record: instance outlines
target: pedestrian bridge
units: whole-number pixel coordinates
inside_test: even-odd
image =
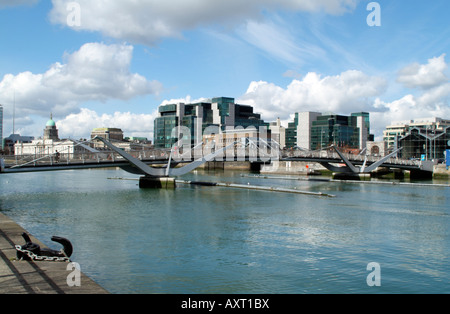
[[[295,161],[316,162],[321,164],[326,168],[334,172],[349,173],[356,173],[367,174],[372,172],[379,167],[412,171],[418,171],[433,172],[434,162],[430,161],[408,160],[395,157],[400,150],[400,149],[384,157],[371,156],[360,154],[358,155],[341,153],[337,147],[332,146],[326,149],[317,151],[297,150],[283,152],[281,160],[286,161]]]
[[[241,143],[234,142],[220,149],[207,148],[202,143],[190,150],[180,152],[175,145],[172,149],[163,150],[157,149],[127,152],[107,141],[98,137],[106,146],[108,150],[98,150],[91,147],[86,143],[76,143],[85,148],[85,152],[68,154],[62,153],[58,156],[54,155],[34,156],[18,156],[1,161],[1,168],[0,173],[11,173],[65,170],[96,168],[119,167],[131,173],[142,175],[146,178],[170,178],[184,175],[210,161],[221,161],[225,162],[246,161],[255,163],[268,164],[274,161],[293,161],[316,162],[321,164],[328,169],[334,172],[358,175],[371,173],[379,167],[429,173],[433,173],[433,163],[413,160],[405,160],[394,157],[397,151],[383,158],[371,156],[344,154],[338,148],[333,146],[317,151],[295,150],[281,150],[277,147],[264,142],[262,145],[250,140],[245,146]]]

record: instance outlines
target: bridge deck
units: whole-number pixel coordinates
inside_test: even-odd
[[[101,161],[97,162],[73,163],[61,163],[29,165],[14,168],[6,166],[2,173],[8,174],[9,173],[24,173],[29,172],[50,171],[73,170],[98,168],[121,167],[119,168],[130,166],[127,161]],[[330,159],[328,158],[320,159],[308,157],[290,157],[288,158],[282,158],[278,161],[295,162],[314,162],[321,163],[342,164],[342,160],[338,159]],[[420,165],[403,164],[386,162],[380,166],[390,168],[411,171],[418,170],[422,170]],[[142,161],[148,165],[159,166],[166,166],[168,160],[144,160]],[[185,160],[178,162],[172,162],[172,166],[182,163],[188,163],[194,160]],[[251,161],[257,163],[269,163],[266,161],[245,159],[244,161]],[[353,164],[358,165],[362,165],[364,161],[353,161]],[[226,160],[225,158],[224,162],[242,161],[244,160]],[[370,161],[367,165],[371,165]]]
[[[13,173],[39,171],[47,171],[114,167],[124,167],[130,164],[128,161],[117,154],[113,152],[105,151],[93,154],[89,154],[89,159],[86,154],[80,155],[69,155],[61,158],[58,163],[50,156],[41,158],[37,160],[32,160],[32,155],[19,161],[14,160],[7,162],[3,170],[4,173]],[[261,156],[256,155],[250,156],[236,156],[236,152],[230,151],[226,151],[223,156],[215,157],[214,161],[222,161],[226,162],[239,161],[247,161],[263,163],[267,163],[273,161],[294,161],[339,164],[343,163],[343,159],[335,152],[327,151],[308,152],[300,151],[281,151],[279,155],[273,156],[269,156],[265,155]],[[394,158],[389,158],[380,166],[405,170],[421,170],[432,171],[432,165],[425,167],[423,162],[412,160],[405,160]],[[156,154],[151,151],[134,151],[135,158],[149,165],[161,166],[166,165],[171,155],[168,152]],[[371,156],[367,157],[360,155],[341,154],[354,165],[362,165],[366,162],[365,166],[369,166],[379,161],[381,158]],[[195,158],[187,158],[174,155],[171,158],[172,165],[194,162]],[[144,158],[147,156],[152,156],[152,158]]]

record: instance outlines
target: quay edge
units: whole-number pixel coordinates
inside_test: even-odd
[[[81,286],[69,286],[68,281],[69,277],[73,270],[67,262],[41,261],[21,261],[17,260],[17,252],[14,245],[24,245],[24,240],[21,234],[28,232],[4,214],[0,213],[0,294],[109,294],[109,292],[91,279],[82,272],[83,265],[80,265],[81,268],[80,279]],[[30,235],[32,242],[38,244],[42,248],[47,248],[41,241]],[[74,248],[76,250],[81,248]]]

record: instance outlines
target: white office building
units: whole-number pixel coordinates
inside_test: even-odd
[[[297,146],[302,149],[311,150],[311,131],[313,122],[317,120],[317,117],[322,116],[322,113],[314,112],[298,112],[297,139]]]
[[[280,146],[280,148],[284,148],[286,144],[286,139],[285,141],[286,133],[285,128],[281,124],[280,118],[279,118],[274,122],[270,122],[269,127],[269,128],[271,132],[271,139],[277,142]]]

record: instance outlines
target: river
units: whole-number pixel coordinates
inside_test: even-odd
[[[112,293],[211,294],[393,293],[450,293],[450,206],[449,187],[431,185],[416,185],[364,184],[261,178],[248,173],[225,171],[208,172],[199,170],[180,178],[184,180],[230,182],[244,184],[279,187],[332,194],[336,197],[330,197],[218,187],[195,186],[179,184],[175,190],[143,190],[138,188],[137,177],[116,169],[0,174],[0,211],[11,218],[51,248],[59,249],[59,244],[50,241],[51,236],[56,235],[68,238],[74,246],[73,261],[79,263],[82,271]],[[368,268],[369,263],[377,263],[378,268]]]

